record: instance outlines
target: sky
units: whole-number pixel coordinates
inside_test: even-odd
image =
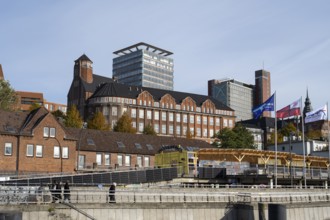
[[[124,0],[120,1],[110,0],[28,0],[0,0],[0,60],[5,78],[16,91],[42,92],[46,101],[67,104],[67,96],[73,77],[74,61],[85,53],[93,62],[93,73],[112,78],[112,60],[115,56],[112,52],[140,42],[144,42],[173,52],[174,66],[174,90],[176,91],[207,95],[207,81],[213,79],[231,78],[249,84],[254,84],[254,71],[264,69],[271,72],[271,91],[276,93],[276,108],[279,109],[301,98],[305,101],[307,88],[312,105],[314,109],[324,106],[330,99],[329,85],[330,79],[330,1],[326,0],[309,1],[305,0],[202,0],[168,0],[164,1],[146,0]]]

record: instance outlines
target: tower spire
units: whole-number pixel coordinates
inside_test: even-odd
[[[306,115],[306,113],[311,112],[313,109],[311,105],[311,101],[310,101],[308,92],[308,88],[307,86],[306,98],[304,103],[305,105],[303,111],[304,118]]]

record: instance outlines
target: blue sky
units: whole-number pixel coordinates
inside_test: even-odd
[[[330,101],[330,93],[328,89],[330,82],[330,1],[324,0],[315,1],[299,0],[286,1],[282,0],[271,1],[267,0],[235,0],[221,1],[169,0],[163,1],[141,0],[116,1],[108,0],[66,0],[22,1],[1,0],[0,5],[0,61],[6,78],[16,90],[24,91],[43,92],[46,99],[51,102],[66,103],[67,95],[73,76],[74,61],[84,53],[92,60],[95,74],[111,77],[113,52],[139,42],[145,42],[173,52],[174,66],[174,90],[207,95],[207,81],[211,79],[233,78],[239,81],[254,84],[254,71],[263,68],[271,72],[272,92],[277,91],[277,110],[289,104],[301,97],[305,99],[307,86],[314,110]]]

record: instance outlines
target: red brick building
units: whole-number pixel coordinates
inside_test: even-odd
[[[19,174],[28,173],[47,173],[66,172],[70,173],[74,172],[75,167],[76,149],[76,141],[68,136],[64,128],[58,123],[53,115],[44,108],[43,107],[30,112],[7,112],[0,109],[0,170],[3,172]]]

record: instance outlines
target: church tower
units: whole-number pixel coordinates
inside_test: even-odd
[[[304,118],[306,117],[306,113],[311,112],[313,110],[311,105],[311,101],[310,101],[308,93],[308,89],[307,88],[307,93],[306,98],[304,104],[305,104],[304,107],[303,112]]]
[[[93,69],[92,65],[93,63],[84,53],[83,55],[76,60],[75,59],[74,74],[74,78],[80,77],[82,80],[88,83],[92,83],[93,81]]]

